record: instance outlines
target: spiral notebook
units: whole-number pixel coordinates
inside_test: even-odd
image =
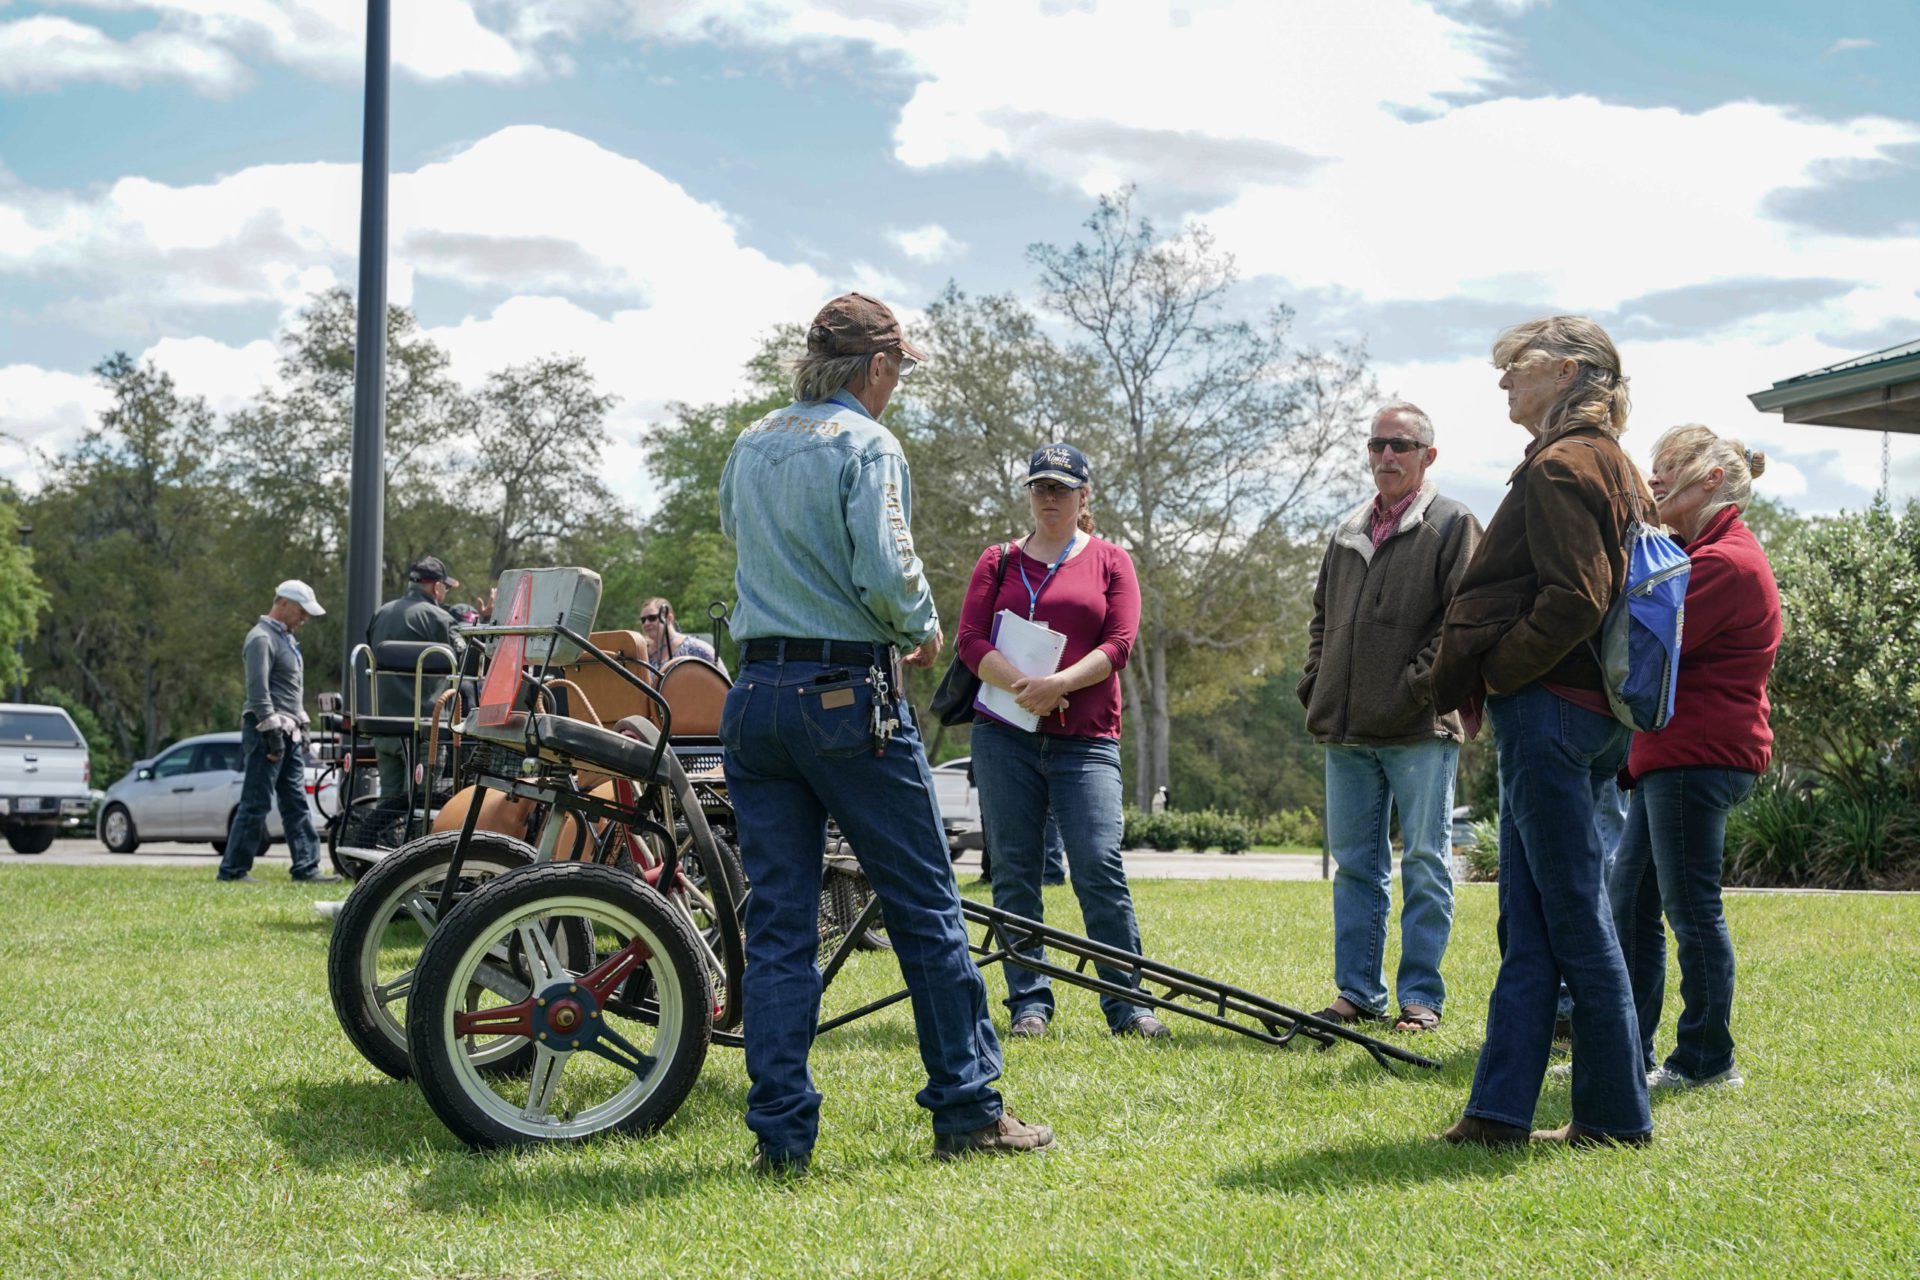
[[[1066,641],[1066,635],[1002,609],[995,615],[992,636],[993,647],[1022,675],[1051,675],[1058,669]],[[1016,727],[1032,732],[1038,728],[1039,717],[1021,707],[1012,693],[983,682],[974,703],[975,709]]]

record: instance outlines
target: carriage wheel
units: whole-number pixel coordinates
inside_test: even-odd
[[[355,885],[335,921],[328,953],[328,983],[334,1010],[349,1040],[372,1065],[397,1079],[411,1076],[404,1008],[413,985],[420,950],[436,925],[440,893],[460,835],[457,831],[427,836],[404,845],[375,864]],[[475,831],[463,861],[457,895],[462,897],[504,873],[533,864],[537,856],[532,846],[498,833]],[[493,1070],[523,1069],[530,1056],[525,1045],[512,1039],[476,1045],[479,1061]],[[557,943],[568,955],[585,957],[592,942],[582,927],[561,933]]]
[[[663,780],[655,790],[667,819],[661,827],[674,833],[684,882],[671,897],[688,909],[690,922],[705,945],[715,994],[714,1027],[722,1031],[737,1028],[741,1017],[740,987],[745,962],[743,920],[746,879],[736,847],[709,824],[700,801],[677,758],[669,753],[663,761]]]
[[[406,1020],[416,1079],[432,1109],[456,1136],[477,1149],[582,1140],[605,1132],[645,1133],[663,1125],[685,1099],[704,1061],[710,1037],[712,1004],[706,962],[684,914],[643,883],[612,868],[580,864],[544,864],[496,880],[470,895],[440,924],[422,955]],[[516,1076],[489,1075],[472,1059],[469,1043],[516,1039],[534,1053],[529,1071]],[[598,962],[572,963],[551,942],[551,924],[576,921],[593,929]],[[516,957],[509,967],[496,959],[505,951]],[[630,992],[645,992],[644,1002],[625,998]]]

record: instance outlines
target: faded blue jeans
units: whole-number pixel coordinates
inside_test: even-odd
[[[1436,739],[1415,744],[1378,747],[1329,744],[1325,763],[1328,842],[1333,860],[1334,975],[1339,994],[1366,1013],[1382,1017],[1389,1011],[1384,959],[1391,904],[1390,812],[1399,810],[1403,842],[1402,873],[1401,952],[1394,989],[1401,1007],[1417,1004],[1442,1012],[1446,992],[1440,969],[1452,925],[1451,817],[1459,744]]]
[[[852,846],[882,906],[888,936],[908,990],[927,1084],[917,1095],[937,1134],[966,1133],[996,1122],[1003,1110],[994,1082],[1001,1072],[1001,1049],[989,1016],[984,979],[975,967],[924,751],[905,699],[894,704],[901,725],[882,751],[869,733],[874,694],[865,670],[791,659],[747,663],[725,699],[720,736],[727,750],[724,766],[750,889],[745,920],[747,964],[742,984],[745,1057],[750,1082],[746,1123],[772,1159],[793,1159],[810,1153],[816,1139],[821,1098],[807,1067],[821,1000],[818,922],[826,822],[831,815]]]
[[[1491,696],[1486,704],[1496,737],[1501,796],[1498,899],[1506,940],[1466,1114],[1530,1128],[1551,1049],[1559,981],[1564,978],[1573,995],[1572,1119],[1588,1130],[1624,1140],[1652,1132],[1638,1022],[1625,963],[1615,935],[1592,808],[1597,783],[1618,771],[1628,748],[1630,732],[1616,720],[1578,707],[1534,683],[1511,694]]]
[[[268,843],[267,816],[276,801],[292,863],[291,876],[298,881],[320,874],[318,837],[313,825],[305,791],[305,758],[302,744],[289,738],[279,761],[268,761],[263,740],[250,713],[242,722],[243,783],[240,801],[235,812],[217,875],[221,881],[245,877]]]
[[[1680,767],[1655,771],[1636,780],[1625,832],[1608,884],[1614,923],[1631,979],[1646,1068],[1654,1068],[1654,1037],[1662,1012],[1666,986],[1666,943],[1661,914],[1675,935],[1680,965],[1682,1006],[1668,1067],[1691,1079],[1704,1079],[1726,1071],[1735,1061],[1730,1019],[1734,994],[1735,960],[1722,902],[1721,883],[1727,814],[1751,792],[1757,776],[1749,771],[1717,767]]]
[[[972,729],[973,768],[979,795],[985,840],[994,857],[993,897],[996,907],[1036,921],[1044,920],[1041,884],[1044,835],[1049,806],[1058,822],[1087,937],[1109,946],[1137,954],[1142,946],[1120,850],[1124,822],[1118,740],[1042,734],[979,718]],[[1007,1006],[1014,1020],[1031,1015],[1050,1020],[1055,1006],[1049,978],[1013,964],[1002,964],[1008,988]],[[1150,1009],[1115,996],[1102,995],[1099,1002],[1111,1030],[1120,1031]],[[1098,966],[1100,978],[1120,986],[1138,986],[1124,971]],[[1043,947],[1022,952],[1044,959]]]

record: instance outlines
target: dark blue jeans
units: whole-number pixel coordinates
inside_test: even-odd
[[[1489,1007],[1485,1037],[1466,1113],[1510,1124],[1530,1127],[1550,1053],[1559,984],[1563,977],[1572,993],[1575,1048],[1572,1099],[1573,1119],[1584,1128],[1618,1138],[1639,1137],[1652,1131],[1639,1032],[1627,971],[1614,931],[1592,811],[1597,781],[1618,771],[1628,749],[1629,731],[1615,719],[1584,710],[1535,684],[1487,700],[1499,761],[1501,808],[1498,896],[1506,944]]]
[[[727,749],[725,772],[750,888],[745,920],[747,963],[742,986],[746,1067],[750,1077],[746,1123],[770,1156],[785,1159],[808,1154],[816,1141],[820,1100],[807,1064],[821,1005],[818,920],[826,821],[830,815],[850,842],[880,902],[888,935],[910,996],[927,1084],[917,1095],[938,1134],[969,1132],[997,1121],[1003,1104],[992,1083],[1001,1073],[1001,1051],[989,1017],[984,981],[973,962],[929,768],[906,702],[896,704],[901,727],[882,751],[869,733],[874,694],[865,670],[792,659],[748,663],[725,701],[720,736]]]
[[[1112,947],[1138,953],[1142,946],[1120,852],[1123,824],[1119,745],[1116,740],[1041,734],[978,718],[972,730],[973,768],[979,795],[985,842],[994,852],[993,896],[996,907],[1036,921],[1045,919],[1041,885],[1045,830],[1050,809],[1065,843],[1073,890],[1080,904],[1087,937]],[[1049,978],[1016,965],[1004,964],[1008,1006],[1014,1019],[1030,1015],[1051,1019],[1055,1006]],[[1149,1009],[1118,997],[1102,995],[1099,1002],[1111,1030],[1121,1030]],[[1125,971],[1098,967],[1102,979],[1120,986],[1138,986]],[[1044,959],[1044,948],[1035,947],[1022,952]]]
[[[1639,779],[1632,793],[1625,833],[1608,882],[1615,927],[1631,979],[1646,1069],[1654,1066],[1653,1040],[1663,1009],[1666,981],[1666,942],[1662,924],[1663,911],[1677,942],[1683,1006],[1668,1067],[1691,1079],[1711,1078],[1733,1066],[1730,1018],[1734,992],[1735,960],[1720,893],[1727,814],[1751,792],[1757,775],[1745,770],[1715,767],[1682,767],[1655,771]]]
[[[247,874],[268,843],[267,816],[276,800],[292,862],[292,877],[299,881],[319,874],[319,844],[306,798],[304,754],[299,744],[289,740],[279,762],[268,761],[262,736],[249,720],[241,728],[244,777],[240,802],[235,813],[218,873],[221,880],[235,879]]]

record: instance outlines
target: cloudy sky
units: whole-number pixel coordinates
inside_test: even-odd
[[[1303,340],[1366,339],[1384,387],[1424,404],[1441,429],[1443,483],[1488,514],[1524,437],[1506,422],[1485,353],[1497,327],[1553,309],[1592,313],[1612,330],[1634,381],[1636,455],[1668,424],[1703,420],[1775,455],[1763,489],[1808,512],[1861,506],[1879,482],[1879,436],[1785,425],[1751,410],[1746,394],[1831,362],[1920,337],[1920,9],[1909,0],[1668,0],[1173,0],[403,0],[396,5],[391,296],[413,308],[465,378],[549,351],[580,353],[621,397],[614,481],[645,507],[639,428],[669,401],[726,397],[758,335],[850,286],[880,293],[911,314],[952,277],[972,291],[1033,289],[1027,244],[1073,239],[1096,194],[1130,181],[1162,226],[1203,220],[1241,264],[1247,307],[1290,302]],[[103,401],[86,370],[114,349],[147,356],[225,410],[273,377],[272,333],[316,287],[355,280],[364,5],[357,0],[0,0],[0,433],[0,472],[31,488],[36,454],[69,443]],[[1894,438],[1894,496],[1920,496],[1920,436]]]

